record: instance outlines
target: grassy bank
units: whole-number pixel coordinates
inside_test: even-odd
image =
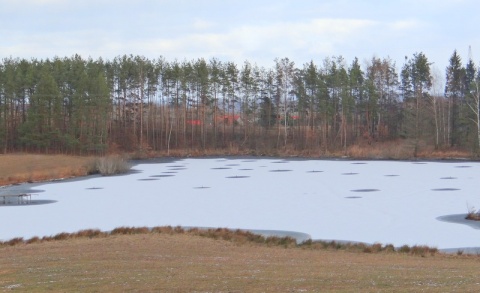
[[[74,234],[59,234],[43,241],[35,241],[29,244],[18,242],[13,245],[7,244],[0,246],[0,290],[13,289],[38,292],[55,291],[122,292],[126,291],[159,292],[324,292],[332,291],[351,292],[370,292],[374,291],[391,292],[473,292],[478,290],[478,267],[480,260],[477,256],[444,255],[435,253],[425,255],[383,250],[373,254],[363,250],[342,249],[334,245],[325,247],[295,246],[290,240],[280,238],[270,240],[246,233],[229,232],[223,229],[200,233],[199,231],[188,232],[178,229],[164,227],[150,233],[144,228],[120,228],[108,235],[93,231]]]
[[[0,155],[0,186],[18,183],[29,182],[34,182],[54,179],[84,176],[91,172],[95,159],[91,157],[85,157],[62,155],[48,155],[26,154],[7,154],[5,155]]]
[[[17,154],[8,154],[6,155],[0,155],[0,186],[29,182],[33,182],[46,181],[56,179],[76,177],[84,176],[89,174],[98,173],[105,175],[112,175],[127,172],[131,166],[123,157],[119,156],[97,157],[88,157],[60,155]]]

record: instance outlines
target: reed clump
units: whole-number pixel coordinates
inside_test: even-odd
[[[109,156],[105,157],[98,158],[95,162],[95,166],[94,170],[104,176],[108,176],[113,175],[125,173],[129,171],[131,167],[127,160],[121,157],[117,156]]]

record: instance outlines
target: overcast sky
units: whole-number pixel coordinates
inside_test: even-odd
[[[382,58],[389,57],[397,63],[397,69],[402,66],[405,56],[411,57],[415,52],[424,52],[429,60],[443,72],[455,48],[466,62],[468,58],[468,47],[472,47],[474,62],[480,61],[480,1],[476,0],[257,0],[29,0],[0,0],[0,57],[40,58],[67,57],[77,54],[87,57],[110,59],[123,54],[142,55],[150,59],[162,56],[169,60],[178,60],[216,57],[224,61],[233,61],[240,65],[246,60],[267,67],[273,67],[275,58],[289,57],[299,67],[311,60],[320,65],[325,57],[342,55],[349,65],[356,56],[363,63],[374,56]]]

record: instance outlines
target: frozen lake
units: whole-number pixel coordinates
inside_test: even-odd
[[[480,222],[453,223],[447,219],[462,218],[467,211],[467,204],[480,207],[480,164],[476,162],[349,161],[345,160],[289,160],[270,158],[215,158],[201,159],[191,158],[140,163],[134,166],[132,174],[109,177],[92,176],[77,180],[68,180],[43,184],[14,186],[13,189],[32,188],[32,205],[12,205],[0,206],[0,239],[7,240],[16,237],[44,236],[90,228],[109,230],[122,226],[177,226],[220,227],[265,230],[297,231],[309,234],[312,239],[329,239],[400,245],[427,245],[444,248],[480,247]]]

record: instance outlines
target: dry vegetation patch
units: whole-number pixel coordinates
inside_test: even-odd
[[[61,155],[51,155],[19,154],[7,154],[5,155],[0,155],[0,186],[5,185],[33,181],[40,181],[63,178],[82,176],[89,174],[94,166],[94,158],[88,157]]]

